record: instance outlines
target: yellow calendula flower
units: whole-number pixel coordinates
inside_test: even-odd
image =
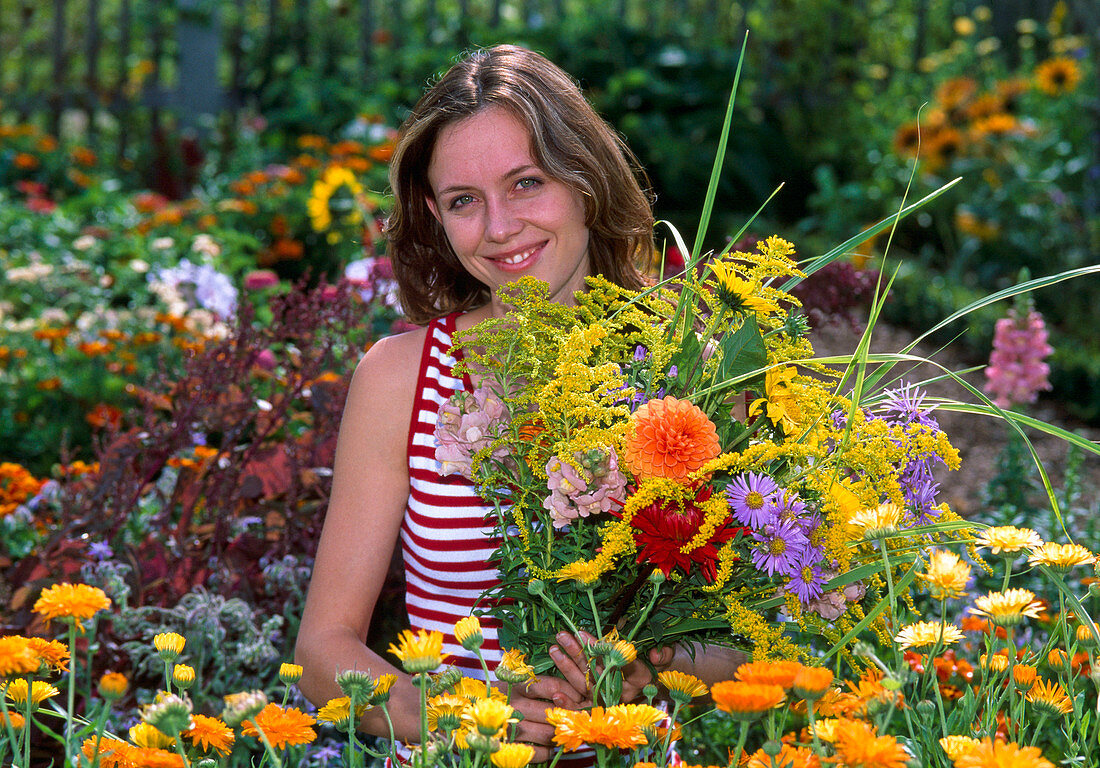
[[[863,509],[855,513],[850,517],[848,522],[862,532],[864,540],[875,540],[889,537],[896,534],[904,514],[903,509],[898,505],[892,502],[886,502],[876,507]]]
[[[165,734],[148,722],[141,722],[131,727],[128,732],[129,739],[136,746],[147,749],[160,749],[169,750],[174,748],[175,739]]]
[[[37,709],[41,702],[59,694],[59,689],[44,681],[34,680],[29,687],[27,679],[16,679],[4,686],[3,690],[7,697],[18,704],[23,704],[27,701],[29,696],[33,709]]]
[[[333,226],[333,208],[337,207],[337,214],[349,223],[357,223],[362,219],[356,200],[363,192],[362,186],[349,168],[337,165],[333,165],[326,169],[322,176],[313,185],[310,198],[307,202],[307,211],[314,230],[318,232],[325,232]],[[345,189],[348,200],[339,195],[341,188]],[[339,199],[339,205],[334,207],[335,198]]]
[[[507,743],[501,745],[500,749],[493,753],[490,759],[497,768],[524,768],[532,761],[534,754],[534,749],[531,745],[523,743]]]
[[[1037,532],[1028,528],[1018,528],[1014,526],[998,526],[985,529],[977,536],[976,545],[980,548],[988,548],[994,554],[1007,555],[1016,553],[1026,549],[1033,549],[1041,545],[1042,541]]]
[[[160,633],[154,636],[153,643],[154,647],[157,651],[160,658],[166,663],[174,662],[182,652],[186,642],[184,637],[174,632]]]
[[[683,704],[687,704],[694,698],[708,694],[708,688],[703,682],[693,675],[674,670],[666,670],[659,673],[657,678],[659,683],[668,689],[673,701]]]
[[[27,638],[19,636],[5,636],[0,638],[0,678],[36,673],[40,665],[39,655],[30,645]]]
[[[930,648],[938,643],[944,646],[956,643],[963,639],[964,635],[955,625],[951,624],[942,625],[938,622],[930,621],[923,621],[904,626],[894,639],[902,651],[911,648]]]
[[[89,585],[62,583],[44,589],[32,609],[48,621],[54,619],[70,620],[76,624],[77,628],[83,630],[83,621],[91,619],[97,612],[110,608],[112,602],[101,589]]]
[[[345,696],[330,700],[318,710],[316,718],[320,721],[332,724],[338,727],[347,727],[351,712],[351,701],[349,697]],[[365,703],[356,706],[355,712],[357,721],[369,709]]]
[[[927,570],[923,573],[917,573],[918,578],[928,583],[932,598],[936,600],[944,600],[964,596],[971,573],[970,565],[961,560],[955,552],[937,549],[930,552]]]
[[[1037,670],[1035,666],[1018,663],[1012,666],[1012,674],[1013,682],[1017,689],[1021,691],[1029,691],[1037,680]]]
[[[301,678],[304,672],[303,666],[285,662],[280,665],[278,676],[281,682],[285,685],[292,685],[298,682]]]
[[[129,681],[125,675],[117,672],[106,672],[101,676],[98,686],[98,691],[103,698],[109,701],[115,701],[125,695],[129,687]]]
[[[176,664],[173,669],[172,675],[173,683],[182,689],[187,690],[194,684],[196,675],[194,668],[188,665],[180,664]]]
[[[751,312],[764,314],[779,311],[778,305],[760,296],[760,283],[746,281],[737,274],[736,265],[730,262],[716,261],[709,265],[713,275],[713,282],[715,293],[723,304],[733,312],[741,314]]]
[[[415,635],[409,630],[403,630],[398,637],[399,641],[397,645],[391,644],[387,649],[401,660],[404,670],[410,674],[429,672],[440,666],[443,660],[442,653],[443,636],[441,632],[435,631],[429,632],[420,628]]]
[[[944,737],[939,740],[939,744],[950,761],[954,761],[965,755],[971,754],[980,746],[981,742],[974,738],[960,735],[950,735]]]
[[[1039,748],[1032,746],[1022,747],[1015,743],[1008,743],[998,740],[987,739],[980,742],[972,750],[961,755],[955,761],[955,768],[988,768],[992,766],[1010,766],[1014,768],[1055,768],[1054,764],[1044,758]]]
[[[1028,559],[1029,564],[1035,566],[1041,565],[1049,567],[1064,574],[1076,566],[1093,564],[1097,557],[1086,548],[1077,544],[1060,544],[1052,542],[1048,542],[1032,549]]]
[[[1003,592],[991,592],[986,595],[977,598],[972,609],[974,613],[984,616],[992,623],[999,626],[1014,626],[1020,623],[1024,617],[1038,618],[1042,605],[1036,600],[1033,592],[1025,589],[1010,589]]]
[[[427,706],[427,722],[429,729],[442,731],[448,733],[461,727],[466,712],[472,705],[468,698],[451,694],[444,694],[430,699]]]
[[[374,682],[374,689],[369,702],[372,706],[378,706],[389,701],[390,692],[397,679],[396,674],[388,673],[379,676]]]
[[[561,567],[554,574],[554,578],[558,581],[575,580],[581,587],[586,587],[598,581],[607,569],[604,564],[594,560],[579,560]]]
[[[514,709],[506,703],[490,698],[476,700],[467,712],[467,716],[473,723],[480,734],[490,737],[503,735],[504,728],[511,722],[515,722]]]
[[[535,678],[534,668],[526,662],[525,654],[515,649],[509,649],[504,652],[502,657],[496,668],[495,672],[497,679],[503,682],[513,684],[533,682]]]
[[[458,621],[454,627],[454,633],[457,640],[466,650],[473,651],[479,649],[483,642],[483,636],[481,626],[477,617],[469,616]]]

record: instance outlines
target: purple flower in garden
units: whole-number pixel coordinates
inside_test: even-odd
[[[610,511],[612,505],[621,504],[625,496],[626,476],[618,470],[617,456],[614,449],[600,449],[574,453],[574,458],[580,468],[555,456],[550,459],[546,466],[550,495],[544,501],[543,505],[550,513],[555,528],[562,528],[578,517],[585,517]]]
[[[759,528],[776,518],[775,508],[779,497],[779,487],[773,479],[767,475],[750,472],[734,478],[725,491],[730,503],[733,515],[741,524],[754,528]]]
[[[104,541],[94,541],[88,545],[87,554],[99,562],[111,559],[114,554],[112,549],[108,543]]]
[[[800,525],[800,527],[805,533],[806,529],[802,522],[802,518],[806,514],[807,510],[805,505],[794,491],[784,491],[779,497],[775,506],[775,515],[778,519],[792,521]]]
[[[777,573],[790,576],[794,576],[808,544],[808,540],[798,524],[793,521],[776,520],[765,525],[751,536],[758,544],[752,548],[752,562],[757,569],[771,576]]]
[[[818,558],[811,556],[806,556],[801,559],[787,585],[786,589],[799,598],[801,604],[805,606],[822,595],[823,591],[823,586],[826,580]]]
[[[900,388],[883,391],[887,398],[883,406],[885,417],[889,422],[906,426],[916,424],[938,430],[939,426],[935,418],[931,416],[932,408],[924,408],[925,393],[915,386],[910,384],[903,384]]]
[[[996,321],[992,352],[985,373],[987,380],[986,389],[993,397],[993,402],[1001,408],[1009,408],[1015,404],[1035,402],[1039,391],[1052,388],[1048,380],[1049,367],[1044,359],[1054,351],[1047,342],[1048,334],[1042,314],[1030,309],[1025,317],[1020,317],[1015,309],[1009,309],[1008,316]]]

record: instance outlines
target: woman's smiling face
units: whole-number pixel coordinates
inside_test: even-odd
[[[433,193],[426,202],[441,224],[456,255],[467,272],[491,289],[493,314],[504,313],[497,294],[498,287],[528,274],[549,284],[551,299],[572,305],[574,292],[585,288],[584,278],[591,273],[588,253],[589,231],[585,223],[584,200],[579,192],[546,174],[534,160],[527,128],[506,110],[494,106],[445,127],[437,138],[427,176]]]

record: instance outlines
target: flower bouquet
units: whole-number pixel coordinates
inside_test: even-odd
[[[474,481],[495,510],[501,585],[486,597],[484,613],[499,619],[501,647],[521,649],[541,671],[551,666],[545,651],[556,631],[590,632],[611,649],[619,638],[633,643],[639,652],[670,643],[749,646],[758,657],[797,657],[797,635],[824,635],[837,650],[885,606],[883,599],[891,569],[914,562],[908,551],[917,540],[950,536],[959,519],[936,498],[935,465],[957,466],[958,456],[914,389],[902,387],[860,402],[839,392],[845,374],[814,361],[805,321],[784,284],[801,276],[790,243],[772,236],[751,252],[726,252],[676,278],[641,291],[624,290],[596,276],[572,308],[549,302],[544,284],[525,278],[507,289],[508,315],[479,324],[460,340],[463,368],[478,385],[473,393],[458,393],[440,408],[437,457],[446,473],[458,472]],[[877,555],[864,539],[889,540]]]

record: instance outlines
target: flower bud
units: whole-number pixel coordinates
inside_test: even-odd
[[[302,666],[295,664],[285,662],[281,664],[279,671],[279,679],[285,685],[293,685],[300,681],[304,671]]]
[[[225,705],[222,715],[222,720],[231,728],[236,728],[244,722],[253,718],[261,712],[268,704],[267,695],[262,691],[255,690],[230,694],[224,697]]]
[[[98,686],[99,693],[105,700],[113,702],[125,695],[129,687],[129,682],[125,675],[115,672],[106,672],[100,679]]]
[[[176,661],[182,652],[185,645],[185,638],[177,633],[170,632],[155,635],[153,642],[155,648],[161,660],[166,663],[172,663]]]
[[[335,680],[342,691],[351,701],[356,706],[366,703],[373,693],[374,683],[370,673],[356,670],[346,670],[337,674]]]
[[[196,675],[193,667],[181,664],[176,664],[173,669],[172,678],[174,684],[182,690],[187,690],[194,684]]]

